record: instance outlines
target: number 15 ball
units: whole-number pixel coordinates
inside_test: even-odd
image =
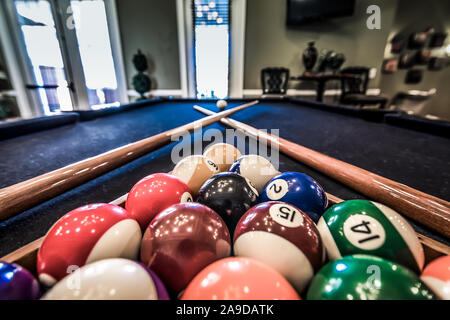
[[[307,214],[316,224],[320,217],[327,208],[328,202],[326,195],[322,187],[312,178],[305,174],[297,172],[284,172],[272,178],[266,185],[261,195],[261,202],[270,201],[280,201],[288,203],[298,208]]]
[[[336,260],[343,256],[354,254],[366,254],[378,256],[401,264],[417,272],[423,269],[424,261],[424,251],[413,229],[403,217],[393,210],[381,204],[364,200],[350,200],[338,204],[327,210],[318,222],[318,228],[325,245],[330,260]]]

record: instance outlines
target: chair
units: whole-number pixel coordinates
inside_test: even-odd
[[[289,69],[281,67],[269,67],[261,70],[261,80],[263,91],[263,95],[268,94],[285,95],[287,91],[287,87],[289,79]]]
[[[365,67],[348,67],[341,70],[341,74],[350,74],[356,76],[353,78],[341,78],[341,89],[342,91],[340,99],[340,104],[345,104],[356,105],[361,107],[367,105],[379,105],[382,110],[385,106],[388,100],[387,98],[382,96],[368,95],[366,93],[368,85],[369,77],[369,68]]]

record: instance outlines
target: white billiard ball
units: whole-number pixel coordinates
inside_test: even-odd
[[[220,110],[222,111],[223,110],[227,107],[227,102],[225,100],[221,99],[222,100],[218,100],[216,104],[216,105],[219,109]]]

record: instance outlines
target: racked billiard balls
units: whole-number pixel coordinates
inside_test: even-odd
[[[210,159],[217,165],[220,172],[224,172],[229,170],[231,166],[241,155],[240,151],[237,148],[230,144],[224,143],[218,143],[208,147],[203,154],[206,157]]]
[[[349,200],[335,205],[327,210],[320,219],[317,225],[328,254],[329,259],[334,260],[346,255],[362,253],[378,256],[401,264],[416,272],[422,270],[424,263],[424,251],[413,229],[405,219],[389,207],[375,202],[363,200]]]
[[[38,282],[29,271],[16,264],[0,261],[0,300],[31,300],[38,299],[40,295],[40,290]]]
[[[358,254],[343,257],[343,258],[330,262],[321,269],[312,280],[307,293],[307,299],[312,300],[428,300],[436,298],[432,291],[412,272],[408,269],[391,261],[375,256]]]
[[[131,218],[136,219],[140,225],[142,230],[144,231],[153,218],[160,212],[171,205],[184,202],[192,202],[193,200],[188,187],[185,183],[178,178],[172,175],[164,173],[157,173],[147,176],[136,183],[128,194],[125,207]]]
[[[210,159],[202,155],[192,155],[183,159],[177,163],[171,174],[177,177],[187,184],[190,190],[192,195],[195,196],[202,185],[205,181],[215,174],[219,172],[219,167]]]
[[[261,195],[261,202],[270,201],[282,201],[293,205],[309,215],[316,224],[320,217],[327,208],[328,202],[326,194],[321,186],[312,178],[305,174],[297,172],[284,172],[272,178],[265,187]]]
[[[323,264],[325,259],[325,251],[318,231],[313,221],[303,212],[291,205],[281,202],[274,201],[261,203],[253,207],[244,214],[240,220],[234,233],[234,252],[236,256],[243,256],[256,259],[275,269],[283,275],[298,292],[302,292],[313,276]]]
[[[169,207],[157,215],[149,225],[143,236],[141,250],[141,261],[158,275],[168,288],[175,296],[184,289],[192,278],[205,267],[216,260],[229,256],[231,251],[230,234],[224,222],[216,212],[200,203],[181,203]]]
[[[43,300],[168,300],[169,298],[167,291],[159,278],[149,269],[140,263],[131,260],[118,258],[100,260],[75,270],[69,275],[63,279],[44,295]]]
[[[235,172],[250,180],[260,194],[269,180],[281,172],[277,171],[270,161],[263,157],[255,154],[250,155],[245,155],[239,158],[230,168],[230,172]]]
[[[421,280],[429,286],[440,299],[446,300],[450,300],[450,255],[446,255],[438,258],[432,261],[426,266],[421,275]]]
[[[125,209],[112,204],[99,203],[86,205],[71,211],[65,215],[54,224],[45,237],[37,256],[37,271],[40,281],[45,285],[50,286],[70,273],[73,266],[80,267],[98,260],[118,257],[123,258],[136,259],[138,256],[142,233],[138,222],[130,217]]]
[[[299,300],[300,298],[292,286],[284,279],[282,275],[272,268],[256,260],[243,257],[229,257],[215,262],[203,269],[189,284],[182,296],[182,300]]]
[[[224,172],[215,175],[206,181],[199,191],[196,201],[209,207],[218,213],[226,223],[230,232],[233,232],[239,220],[244,213],[258,202],[258,193],[249,180],[236,173],[228,172]]]

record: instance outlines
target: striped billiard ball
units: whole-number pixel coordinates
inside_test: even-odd
[[[261,261],[281,273],[297,291],[301,292],[306,287],[316,271],[323,265],[325,258],[325,251],[318,231],[313,221],[304,213],[294,206],[281,202],[272,201],[259,204],[248,210],[238,223],[234,235],[234,255],[249,257]]]
[[[436,259],[431,262],[426,266],[421,275],[421,280],[427,284],[435,293],[440,299],[446,300],[450,300],[450,254]]]
[[[375,202],[363,200],[349,200],[335,205],[327,210],[320,219],[317,225],[326,248],[329,259],[334,260],[346,255],[362,253],[378,256],[398,263],[407,267],[416,272],[420,272],[424,265],[424,251],[413,229],[407,221],[391,208]]]

